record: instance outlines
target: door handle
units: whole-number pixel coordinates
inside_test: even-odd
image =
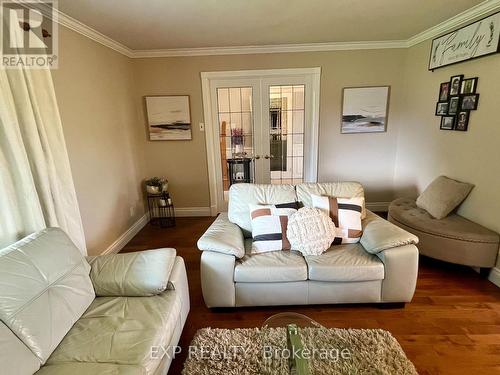
[[[260,159],[260,155],[257,155],[252,158],[255,160],[259,160]]]
[[[271,156],[267,155],[263,157],[266,159],[274,158],[274,155],[269,155]]]

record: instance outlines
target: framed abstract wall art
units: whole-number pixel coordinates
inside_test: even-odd
[[[370,133],[385,132],[387,127],[388,112],[389,104],[390,86],[377,86],[373,87],[348,87],[343,89],[342,113],[341,134],[358,133]]]
[[[169,96],[145,96],[148,120],[149,140],[192,140],[191,126],[190,103],[188,95],[171,95]]]

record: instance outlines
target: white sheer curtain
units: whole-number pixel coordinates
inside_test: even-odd
[[[65,230],[82,252],[86,253],[85,241],[79,209],[72,177],[51,75],[48,69],[29,70],[20,68],[13,70],[0,69],[0,248],[13,242],[33,232],[49,226],[57,226]]]

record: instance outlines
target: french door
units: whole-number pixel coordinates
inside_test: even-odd
[[[315,182],[317,177],[317,157],[319,102],[319,68],[311,69],[281,69],[275,70],[202,73],[205,118],[206,126],[207,154],[209,165],[211,208],[212,214],[227,210],[227,195],[230,185],[238,182],[285,184],[294,184],[302,182]]]

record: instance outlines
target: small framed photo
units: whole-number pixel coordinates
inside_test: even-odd
[[[444,82],[440,84],[439,99],[440,102],[443,102],[448,100],[450,86],[450,82]]]
[[[448,113],[448,109],[449,103],[447,102],[438,102],[436,106],[436,110],[435,114],[436,116],[440,116],[447,115]]]
[[[451,97],[450,98],[448,108],[448,115],[456,115],[460,108],[460,96],[453,96]]]
[[[464,95],[462,96],[461,105],[461,110],[476,110],[478,106],[479,96],[479,94],[467,94],[469,95]]]
[[[473,77],[475,78],[471,78],[463,80],[462,83],[460,93],[463,94],[473,94],[477,91],[476,90],[478,79],[478,77]]]
[[[449,94],[450,96],[454,95],[458,95],[460,94],[461,86],[464,75],[455,75],[457,76],[452,76],[450,80],[450,87]]]
[[[444,116],[441,118],[441,122],[440,129],[445,130],[453,130],[453,129],[455,122],[455,116]]]
[[[456,124],[454,129],[458,131],[467,131],[470,113],[469,111],[460,111],[456,117]]]

